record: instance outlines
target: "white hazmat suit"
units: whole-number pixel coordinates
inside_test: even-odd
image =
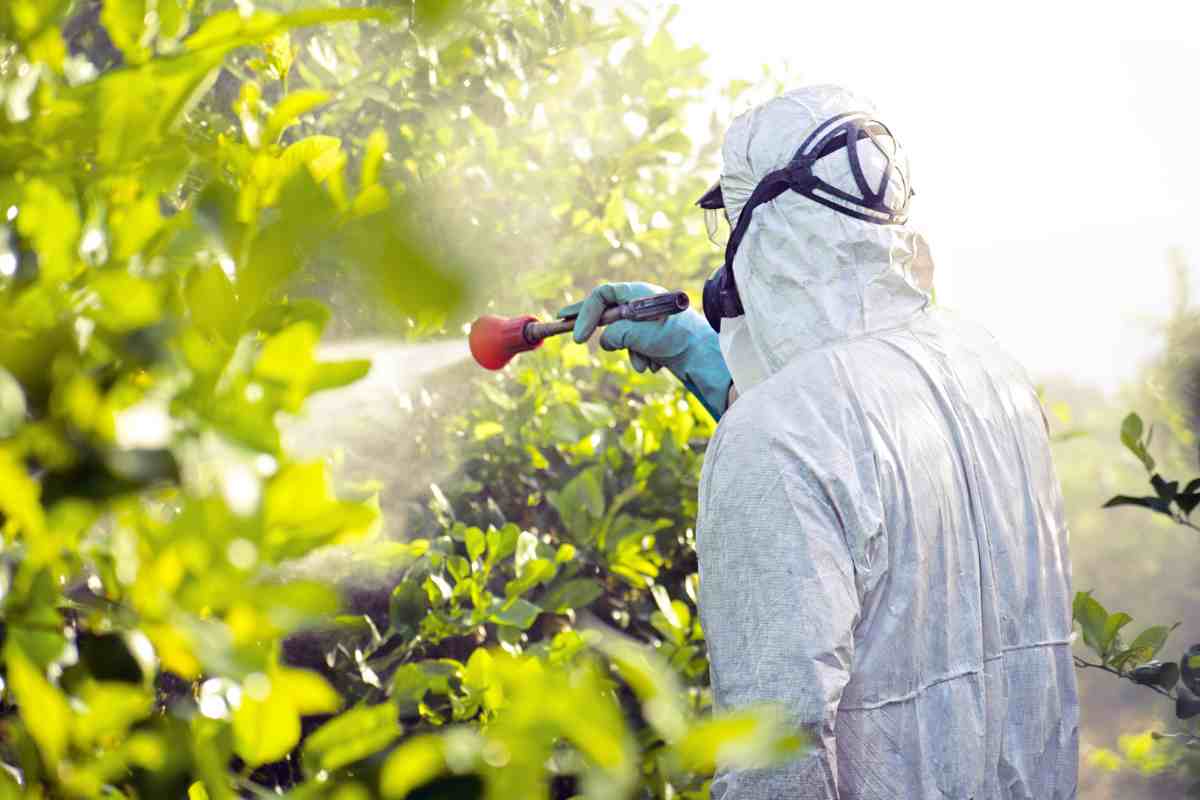
[[[777,702],[812,735],[808,754],[775,769],[719,771],[712,785],[712,800],[1059,800],[1076,797],[1078,706],[1071,650],[1069,566],[1063,506],[1039,401],[1023,370],[985,332],[930,304],[926,288],[929,264],[922,239],[906,225],[879,225],[857,220],[789,191],[756,209],[733,266],[746,316],[722,322],[721,345],[740,397],[723,416],[708,449],[698,498],[699,611],[708,642],[715,704],[722,709]],[[785,165],[813,126],[843,111],[873,111],[865,100],[825,85],[788,93],[736,119],[723,142],[722,194],[732,223],[761,177]],[[815,172],[837,187],[856,192],[843,149],[819,160]],[[857,143],[866,173],[886,166],[869,139]]]

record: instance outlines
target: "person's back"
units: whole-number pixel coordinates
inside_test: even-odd
[[[1069,638],[1071,629],[1065,525],[1038,400],[1021,371],[986,334],[940,311],[923,311],[906,325],[806,352],[736,402],[723,419],[710,447],[700,499],[701,609],[718,705],[735,707],[775,699],[800,722],[833,726],[814,735],[817,754],[785,768],[720,776],[713,786],[713,800],[761,798],[946,798],[1055,800],[1075,796],[1078,714]]]
[[[1059,800],[1076,796],[1078,708],[1070,647],[1070,586],[1062,504],[1039,402],[1023,371],[981,330],[931,306],[925,281],[930,268],[922,240],[906,225],[859,221],[821,200],[787,191],[757,205],[732,263],[744,312],[720,320],[720,346],[740,395],[722,418],[707,453],[699,500],[700,618],[708,641],[715,706],[728,709],[773,701],[812,733],[808,755],[780,767],[720,772],[712,784],[713,800],[942,800]],[[782,168],[810,132],[865,103],[837,87],[812,87],[782,96],[736,120],[726,137],[721,187],[732,225],[764,175]],[[882,180],[897,164],[871,135],[818,158],[815,173],[848,196],[877,185],[897,196],[908,192],[906,176]]]

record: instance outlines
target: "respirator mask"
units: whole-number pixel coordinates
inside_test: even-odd
[[[818,125],[808,136],[786,166],[765,176],[750,195],[726,244],[724,264],[706,281],[703,293],[703,311],[711,327],[720,334],[723,320],[745,315],[733,270],[737,249],[749,226],[755,208],[791,190],[833,210],[859,220],[882,225],[898,225],[906,223],[912,191],[906,173],[899,165],[904,163],[897,144],[888,127],[863,112],[848,112],[833,117]],[[817,177],[813,172],[817,161],[844,149],[859,194],[852,194]],[[864,172],[858,143],[868,139],[883,158],[884,165],[878,186],[872,187]],[[696,203],[707,213],[724,211],[725,205],[719,181]],[[892,193],[899,201],[889,205],[885,198],[893,181],[897,181],[899,190]]]

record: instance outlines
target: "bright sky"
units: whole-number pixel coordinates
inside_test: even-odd
[[[918,193],[913,212],[931,241],[937,263],[939,300],[986,325],[1036,376],[1066,373],[1112,386],[1155,346],[1154,320],[1161,320],[1172,306],[1167,248],[1180,246],[1200,277],[1200,3],[1190,0],[1125,2],[1057,0],[954,3],[929,0],[789,3],[778,0],[686,0],[672,27],[682,41],[700,43],[710,54],[708,69],[717,83],[761,77],[763,65],[806,82],[837,81],[873,98],[885,120],[908,150]]]

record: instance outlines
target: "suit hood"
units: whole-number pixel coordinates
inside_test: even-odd
[[[882,225],[849,217],[790,190],[757,207],[732,265],[745,312],[744,324],[729,325],[722,337],[722,349],[739,391],[747,391],[754,383],[776,373],[800,352],[902,325],[927,306],[932,282],[932,264],[926,243],[910,224]],[[875,114],[872,103],[840,87],[825,85],[800,88],[780,96],[737,117],[724,137],[721,188],[729,221],[734,227],[746,202],[763,176],[787,165],[810,132],[829,118],[854,110]],[[819,178],[846,192],[857,192],[846,147],[819,159],[814,170]],[[870,138],[854,143],[867,180],[877,187],[889,162]],[[892,157],[893,169],[909,170],[901,150]],[[908,181],[891,180],[887,191],[901,191]]]

